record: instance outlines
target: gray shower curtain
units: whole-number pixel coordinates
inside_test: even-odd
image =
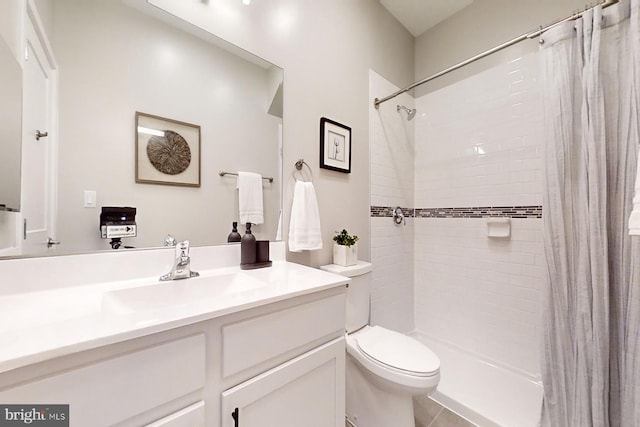
[[[544,390],[542,426],[573,427],[640,426],[640,236],[629,237],[626,223],[631,210],[640,138],[639,110],[640,96],[640,0],[624,1],[603,11],[600,6],[586,13],[581,19],[558,26],[543,35],[541,80],[545,114],[545,174],[543,230],[548,271],[548,279],[543,298],[543,326],[542,375]]]

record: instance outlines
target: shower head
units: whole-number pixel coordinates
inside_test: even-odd
[[[407,113],[407,119],[408,121],[412,120],[415,116],[417,112],[417,109],[410,109],[405,106],[397,105],[397,111],[400,112],[401,110],[405,110]]]

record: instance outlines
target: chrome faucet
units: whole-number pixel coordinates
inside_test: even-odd
[[[190,266],[189,248],[190,246],[189,241],[184,241],[176,244],[176,252],[175,250],[176,258],[172,270],[168,273],[160,277],[160,281],[165,281],[185,279],[199,276],[199,272],[191,271]]]

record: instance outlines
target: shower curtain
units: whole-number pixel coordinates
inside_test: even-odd
[[[640,426],[640,236],[628,236],[627,221],[631,209],[640,137],[640,0],[624,1],[603,11],[597,7],[585,13],[582,18],[553,28],[542,36],[541,71],[545,116],[545,176],[543,230],[548,271],[548,279],[543,298],[543,326],[542,375],[544,390],[542,426],[573,427]]]

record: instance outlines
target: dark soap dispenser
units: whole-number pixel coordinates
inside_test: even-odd
[[[232,230],[228,237],[227,241],[228,243],[241,242],[241,236],[237,229],[237,222],[233,222],[232,225]]]
[[[257,246],[255,237],[251,231],[251,223],[246,223],[246,233],[242,236],[241,241],[241,265],[251,265],[256,263]]]

